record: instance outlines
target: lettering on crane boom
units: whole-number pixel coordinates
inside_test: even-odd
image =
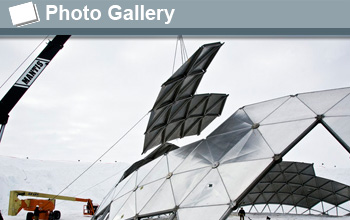
[[[15,86],[26,88],[29,88],[31,85],[45,68],[48,64],[51,61],[49,60],[48,60],[40,58],[36,58],[17,81],[15,84]]]
[[[39,196],[39,193],[28,192],[28,196]]]

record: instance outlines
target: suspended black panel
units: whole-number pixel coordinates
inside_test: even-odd
[[[217,117],[221,115],[226,99],[228,95],[224,94],[204,94],[200,95],[194,95],[193,97],[177,101],[171,105],[164,106],[152,112],[145,135],[144,151],[143,153],[155,146],[177,138],[181,138],[192,135],[198,135]]]
[[[223,109],[227,96],[226,94],[210,94],[194,95],[203,76],[211,62],[222,45],[222,43],[218,43],[206,44],[201,47],[162,85],[161,90],[151,111],[151,115],[146,129],[143,153],[153,147],[171,140],[191,135],[199,135],[203,129],[207,127],[216,117],[220,115]]]
[[[199,48],[179,69],[163,84],[160,92],[154,106],[152,110],[158,109],[160,107],[166,105],[182,98],[182,99],[194,95],[203,75],[206,71],[211,62],[222,45],[222,43],[218,42],[216,43],[206,44]]]

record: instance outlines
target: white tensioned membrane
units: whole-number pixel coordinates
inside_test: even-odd
[[[109,194],[95,219],[105,219],[101,213],[109,213],[109,220],[128,219],[139,218],[161,214],[166,214],[170,220],[174,217],[180,220],[195,219],[207,220],[220,219],[225,219],[231,211],[237,208],[242,200],[264,175],[303,137],[318,124],[322,124],[349,152],[350,138],[350,88],[344,88],[325,91],[307,93],[284,97],[246,106],[237,111],[205,139],[180,148],[160,157],[136,171],[123,181]]]

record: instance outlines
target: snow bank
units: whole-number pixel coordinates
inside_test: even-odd
[[[91,165],[91,163],[60,161],[48,161],[14,158],[10,157],[0,156],[0,206],[3,216],[7,216],[8,209],[9,193],[12,190],[21,190],[39,192],[53,194],[57,194],[63,190],[87,168]],[[94,203],[99,204],[107,193],[117,182],[128,165],[124,163],[101,163],[99,162],[74,183],[65,190],[61,195],[92,199]],[[72,202],[56,200],[56,208],[62,212],[62,219],[78,219],[76,218],[67,218],[67,213],[70,216],[83,216],[83,207],[84,203],[76,202]],[[25,219],[26,212],[21,211],[17,217],[7,217],[4,219]],[[84,219],[89,219],[85,217]]]

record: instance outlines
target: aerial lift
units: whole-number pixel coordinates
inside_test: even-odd
[[[56,220],[60,219],[61,215],[60,211],[55,210],[56,199],[61,200],[73,201],[82,202],[87,202],[83,209],[83,214],[90,216],[94,215],[98,205],[93,205],[92,200],[88,199],[72,197],[56,195],[43,193],[24,191],[10,191],[9,205],[8,214],[10,216],[15,216],[23,209],[30,212],[27,213],[26,220],[32,220],[34,215],[33,212],[38,205],[40,211],[39,218],[41,220]],[[19,199],[18,196],[33,197],[48,198],[46,199],[35,199],[31,198],[25,199]]]
[[[29,66],[15,83],[0,101],[0,142],[2,137],[2,136],[9,117],[9,113],[20,99],[50,62],[53,58],[63,46],[70,37],[70,35],[56,35],[47,45],[43,50],[37,57]]]

